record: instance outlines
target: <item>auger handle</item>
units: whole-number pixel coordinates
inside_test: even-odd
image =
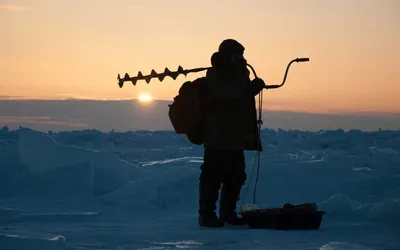
[[[283,81],[281,84],[277,85],[266,85],[265,88],[268,89],[274,89],[282,87],[285,84],[288,72],[290,67],[293,62],[308,62],[309,60],[309,58],[296,58],[289,62],[289,64],[287,66]],[[255,76],[257,77],[253,68],[250,66],[252,69]]]

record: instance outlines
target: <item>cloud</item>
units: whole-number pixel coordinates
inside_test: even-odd
[[[29,7],[24,5],[14,4],[0,4],[0,10],[17,11],[25,11],[29,10]]]

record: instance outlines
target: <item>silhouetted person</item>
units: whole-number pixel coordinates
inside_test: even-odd
[[[257,127],[257,115],[255,101],[255,97],[265,86],[264,80],[257,78],[251,81],[244,56],[244,47],[235,40],[227,39],[220,44],[218,51],[211,56],[212,68],[207,71],[206,96],[206,103],[207,109],[205,121],[204,142],[204,162],[201,169],[199,188],[199,226],[221,227],[226,223],[237,225],[244,225],[244,220],[237,215],[236,206],[239,199],[241,189],[246,179],[244,150],[262,150]],[[216,213],[216,203],[218,198],[222,183],[219,218]]]

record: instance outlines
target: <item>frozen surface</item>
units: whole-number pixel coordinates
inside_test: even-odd
[[[400,212],[400,132],[389,131],[364,132],[356,130],[345,132],[341,130],[310,132],[303,131],[263,130],[263,142],[265,149],[261,156],[261,165],[256,204],[259,208],[279,206],[287,202],[295,203],[316,202],[320,210],[327,211],[319,231],[281,231],[228,227],[217,229],[200,228],[197,224],[197,186],[202,160],[202,147],[193,146],[185,138],[170,131],[101,132],[94,130],[52,133],[44,133],[25,128],[14,130],[3,128],[0,132],[0,249],[77,249],[218,249],[400,249],[399,231]],[[238,205],[251,204],[255,177],[253,171],[254,152],[246,152],[247,170],[249,177]]]

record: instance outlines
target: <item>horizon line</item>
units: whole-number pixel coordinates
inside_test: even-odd
[[[53,97],[35,97],[13,96],[8,96],[2,95],[4,96],[0,96],[0,101],[92,101],[105,102],[110,101],[108,102],[121,101],[131,101],[140,102],[139,98],[103,98],[81,97],[61,97],[57,98]],[[354,114],[352,115],[359,114],[367,114],[384,115],[382,114],[391,115],[400,115],[400,111],[383,111],[361,110],[341,110],[331,111],[333,110],[322,112],[324,111],[311,111],[288,109],[273,109],[263,108],[263,112],[281,112],[304,113],[312,114],[329,115],[345,115]],[[169,101],[173,102],[173,98],[171,99],[164,99],[159,98],[155,99],[152,99],[152,102]],[[145,104],[150,104],[149,102]]]

